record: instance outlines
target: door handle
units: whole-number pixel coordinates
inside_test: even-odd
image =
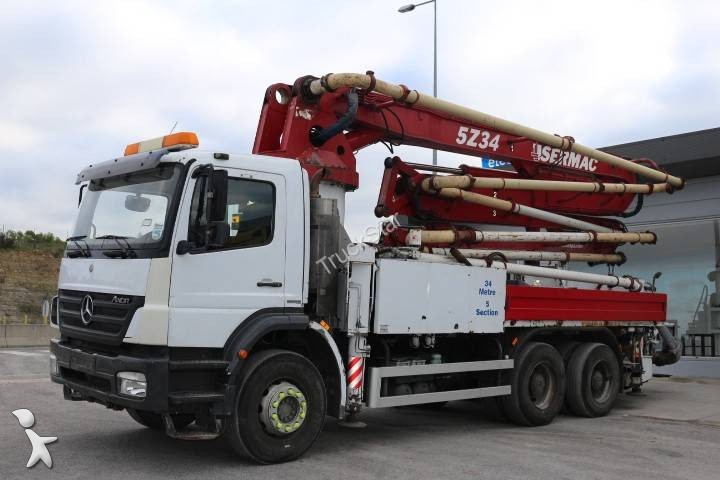
[[[279,288],[283,286],[282,282],[272,281],[259,281],[261,282],[257,282],[257,286],[260,287],[272,287]]]

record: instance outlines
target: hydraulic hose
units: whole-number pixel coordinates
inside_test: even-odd
[[[351,89],[348,93],[348,108],[346,113],[335,123],[325,128],[316,131],[312,131],[310,135],[310,140],[314,147],[320,147],[331,138],[347,129],[354,121],[356,117],[358,108],[358,94],[356,89]]]

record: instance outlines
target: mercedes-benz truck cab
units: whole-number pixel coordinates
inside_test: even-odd
[[[198,144],[194,135],[175,133],[135,153],[126,151],[126,156],[83,169],[76,181],[82,185],[78,215],[61,264],[58,296],[52,321],[60,328],[60,339],[52,342],[52,379],[63,385],[66,399],[97,402],[116,409],[125,408],[140,423],[174,432],[195,419],[204,422],[205,435],[219,430],[214,418],[233,408],[226,403],[229,377],[251,342],[275,329],[309,328],[303,309],[308,297],[309,187],[307,175],[298,162],[272,157],[205,152],[188,148]],[[290,406],[284,423],[300,419],[300,410],[291,416],[296,403]],[[321,327],[316,340],[331,349]],[[241,324],[252,331],[237,331]]]

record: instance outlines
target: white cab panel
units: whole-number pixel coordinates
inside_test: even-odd
[[[61,262],[59,284],[59,289],[63,289],[124,295],[145,296],[148,276],[151,259],[113,259],[77,258],[73,259],[63,258]]]
[[[380,334],[473,333],[502,332],[505,313],[506,273],[500,270],[460,265],[449,265],[408,260],[381,259],[377,261],[374,332]]]
[[[171,268],[171,258],[166,258],[151,259],[146,289],[144,305],[136,311],[127,330],[124,342],[148,345],[167,345],[169,314],[169,308],[168,304]]]
[[[195,254],[176,255],[175,250],[176,243],[187,238],[188,224],[194,180],[189,179],[179,213],[173,248],[172,276],[170,290],[170,323],[168,333],[168,345],[190,347],[222,347],[235,329],[249,316],[261,309],[301,308],[303,301],[305,228],[302,172],[297,163],[270,157],[232,155],[228,162],[213,162],[215,169],[226,168],[230,177],[273,183],[275,189],[274,232],[269,244],[254,247],[226,249]],[[272,283],[282,285],[277,287],[257,285]],[[207,162],[198,158],[198,166]]]

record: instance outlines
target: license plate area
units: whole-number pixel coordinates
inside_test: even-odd
[[[95,358],[91,356],[85,355],[81,355],[73,354],[70,358],[70,369],[75,370],[91,373],[95,372]]]

